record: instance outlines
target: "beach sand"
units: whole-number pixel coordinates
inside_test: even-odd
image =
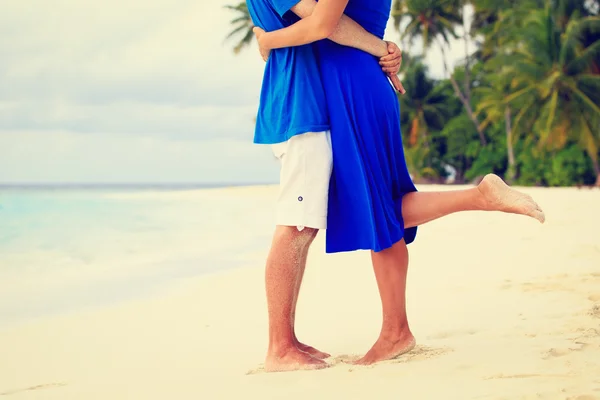
[[[546,212],[546,224],[520,216],[479,212],[456,214],[421,227],[415,243],[409,246],[410,256],[408,303],[410,325],[418,343],[416,349],[400,358],[369,367],[356,367],[343,362],[365,353],[377,337],[381,320],[379,299],[367,252],[324,255],[324,234],[318,235],[309,257],[307,271],[298,306],[297,330],[300,340],[333,354],[329,370],[266,374],[261,369],[266,347],[266,305],[264,296],[263,263],[269,243],[258,250],[246,267],[188,280],[157,297],[132,301],[99,309],[43,318],[0,330],[0,398],[13,399],[108,400],[131,399],[465,399],[600,399],[600,190],[527,188]],[[218,189],[264,200],[265,207],[272,205],[277,187]],[[235,229],[252,230],[254,226],[238,226],[231,220],[233,234],[222,240],[235,240]],[[421,186],[420,190],[436,190],[436,186]]]

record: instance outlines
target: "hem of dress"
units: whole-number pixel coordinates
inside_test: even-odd
[[[358,251],[372,251],[377,253],[390,248],[395,244],[404,239],[407,245],[411,244],[415,241],[418,227],[412,227],[404,230],[404,231],[397,240],[392,240],[384,245],[378,246],[360,246],[344,247],[338,246],[333,248],[326,246],[325,252],[329,254]]]

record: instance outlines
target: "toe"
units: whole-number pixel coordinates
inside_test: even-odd
[[[533,211],[532,216],[543,224],[545,221],[545,215],[543,211],[537,209]]]

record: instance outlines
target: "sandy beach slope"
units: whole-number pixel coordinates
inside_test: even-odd
[[[333,367],[322,371],[267,374],[260,370],[266,347],[266,309],[263,285],[263,262],[269,243],[258,249],[246,267],[183,282],[162,296],[68,315],[49,317],[0,331],[0,399],[114,400],[127,399],[412,399],[600,399],[600,190],[526,188],[546,211],[547,221],[544,226],[531,219],[510,215],[475,213],[454,215],[420,228],[416,242],[409,247],[411,258],[408,295],[409,319],[419,345],[414,351],[398,359],[370,367],[355,367],[343,362],[364,353],[376,339],[381,319],[378,295],[367,252],[324,255],[324,235],[320,233],[311,252],[297,316],[299,339],[330,353]],[[271,206],[276,187],[226,189],[242,196],[262,197],[266,208]],[[433,190],[437,187],[425,186],[419,190]],[[235,239],[235,231],[223,240]],[[235,227],[250,231],[253,226]]]

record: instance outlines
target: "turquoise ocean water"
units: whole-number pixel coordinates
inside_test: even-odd
[[[100,306],[142,296],[152,295],[180,280],[239,267],[262,265],[272,232],[272,207],[263,194],[256,195],[246,188],[202,188],[190,186],[56,186],[38,187],[0,186],[0,328],[36,317]]]

